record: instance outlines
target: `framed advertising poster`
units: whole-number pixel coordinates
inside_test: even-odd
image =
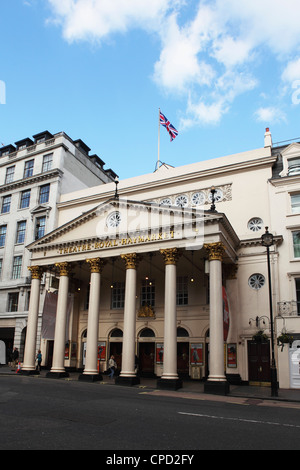
[[[98,342],[98,361],[105,361],[106,359],[106,343],[105,341],[103,342]]]
[[[159,364],[163,364],[163,359],[164,347],[163,343],[157,343],[156,346],[156,363]]]
[[[230,368],[236,368],[237,366],[237,347],[236,343],[231,343],[227,344],[227,367]]]
[[[203,365],[203,343],[191,343],[190,346],[190,361],[191,365]]]

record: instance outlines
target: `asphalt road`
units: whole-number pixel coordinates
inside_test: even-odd
[[[21,376],[0,376],[0,450],[106,450],[100,454],[105,463],[126,463],[106,460],[120,458],[124,455],[138,457],[144,456],[144,460],[152,458],[151,464],[166,463],[156,461],[158,455],[178,455],[181,460],[177,463],[195,464],[201,450],[272,450],[295,450],[300,448],[300,403],[276,403],[264,401],[214,398],[208,400],[200,395],[176,392],[170,393],[151,389],[94,383]],[[141,467],[141,461],[127,461],[133,467]],[[193,456],[193,461],[181,461],[182,455]]]

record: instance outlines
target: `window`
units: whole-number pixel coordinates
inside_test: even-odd
[[[146,279],[142,281],[141,292],[141,306],[149,306],[154,307],[155,305],[155,281]]]
[[[35,236],[35,240],[37,240],[43,237],[45,234],[46,217],[44,216],[45,217],[40,217],[36,219]]]
[[[187,305],[188,303],[188,277],[186,276],[179,276],[181,277],[177,277],[177,284],[176,301],[178,306],[183,305]]]
[[[125,292],[125,283],[123,282],[115,282],[112,285],[111,309],[122,309],[124,308]]]
[[[20,208],[21,209],[28,208],[30,204],[30,200],[31,190],[29,189],[30,190],[26,190],[21,193]]]
[[[25,239],[26,227],[26,221],[21,221],[17,223],[17,230],[16,239],[16,243],[24,243]]]
[[[1,279],[2,271],[3,263],[3,259],[0,259],[0,277]]]
[[[249,277],[248,284],[252,289],[256,290],[259,290],[264,286],[265,282],[265,277],[261,274],[257,273]]]
[[[34,160],[30,160],[30,161],[25,162],[24,173],[24,178],[27,178],[32,176],[33,174]]]
[[[1,209],[2,214],[5,213],[9,213],[10,211],[11,199],[11,195],[3,197],[2,204],[2,211]]]
[[[287,161],[289,162],[288,163],[288,176],[292,176],[300,174],[300,159],[298,158]]]
[[[13,264],[12,279],[19,279],[21,276],[22,260],[22,256],[15,256],[13,260]]]
[[[0,247],[4,247],[5,245],[6,235],[7,229],[7,225],[4,225],[0,227]]]
[[[8,311],[11,312],[17,312],[18,310],[18,304],[19,294],[17,293],[9,293],[8,296]]]
[[[291,195],[291,205],[292,213],[295,214],[299,214],[300,212],[300,194],[296,194],[298,195]]]
[[[297,312],[299,316],[300,314],[300,278],[296,278],[298,279],[295,279],[296,285],[296,290],[297,306]]]
[[[252,231],[253,232],[257,232],[261,230],[262,230],[263,226],[263,221],[261,218],[255,217],[256,218],[252,218],[248,223],[248,229]]]
[[[46,184],[48,185],[41,186],[40,189],[39,203],[41,204],[46,203],[49,201],[50,185],[51,184]]]
[[[7,184],[13,182],[14,178],[14,176],[15,166],[11,166],[13,167],[10,167],[6,169],[6,173],[5,184]]]
[[[42,172],[46,172],[50,170],[51,170],[52,166],[52,162],[53,154],[47,154],[49,155],[45,155],[43,158]]]
[[[296,231],[298,232],[293,232],[293,239],[294,257],[296,258],[300,258],[300,231]]]

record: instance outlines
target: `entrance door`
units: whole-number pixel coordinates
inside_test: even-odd
[[[108,360],[112,354],[113,355],[116,363],[117,363],[117,368],[119,373],[121,371],[122,361],[122,342],[111,342],[110,345],[110,350]]]
[[[54,345],[54,341],[52,340],[48,340],[47,343],[47,352],[46,363],[46,367],[47,369],[51,369],[52,365],[53,357]]]
[[[154,377],[154,372],[155,350],[155,343],[153,342],[140,342],[139,345],[139,375],[144,376],[150,376]]]
[[[178,342],[177,345],[177,372],[180,377],[189,376],[189,342]]]
[[[271,380],[270,361],[270,341],[266,342],[258,343],[254,341],[248,341],[248,358],[249,378],[249,382],[254,382],[260,385],[269,384]]]

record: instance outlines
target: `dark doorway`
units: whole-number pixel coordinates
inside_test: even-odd
[[[54,340],[48,340],[47,343],[47,349],[46,364],[44,365],[47,367],[45,368],[50,370],[52,366],[53,356],[54,344]]]
[[[139,375],[145,377],[153,377],[154,375],[155,352],[155,343],[153,342],[140,342],[139,345]]]
[[[180,377],[188,377],[189,375],[189,342],[178,342],[177,345],[177,372]]]
[[[109,355],[108,359],[109,361],[110,356],[113,355],[117,364],[117,369],[119,373],[121,371],[122,361],[122,342],[111,342],[110,345]]]
[[[270,341],[260,342],[256,342],[252,340],[248,342],[248,358],[249,378],[249,382],[254,382],[263,385],[264,383],[269,384],[271,380],[270,363]]]

